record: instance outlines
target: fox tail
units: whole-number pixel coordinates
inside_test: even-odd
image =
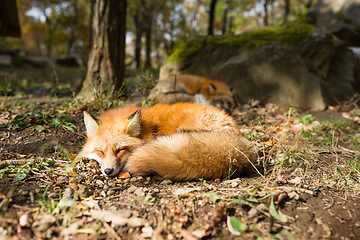
[[[208,179],[245,176],[250,174],[254,167],[257,157],[252,148],[251,142],[239,134],[224,132],[182,132],[167,136],[162,136],[137,148],[134,152],[128,159],[124,170],[133,175],[144,176],[153,175],[165,179],[170,179],[176,181],[186,181],[203,178]]]

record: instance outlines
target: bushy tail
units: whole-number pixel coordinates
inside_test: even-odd
[[[177,181],[186,181],[203,178],[206,179],[224,178],[229,176],[236,177],[243,175],[248,175],[253,171],[253,166],[250,162],[255,163],[256,159],[256,155],[251,148],[251,142],[239,134],[222,132],[184,132],[174,134],[170,136],[162,136],[136,149],[129,158],[124,170],[129,172],[133,175],[139,175],[143,176],[150,175],[154,175],[165,179],[169,179]]]

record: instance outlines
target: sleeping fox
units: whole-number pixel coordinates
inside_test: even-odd
[[[143,108],[129,107],[114,109],[105,112],[96,118],[84,111],[84,118],[87,136],[87,140],[79,156],[95,160],[100,164],[102,173],[106,176],[115,176],[121,171],[129,172],[133,176],[155,176],[161,179],[170,179],[176,181],[187,181],[202,178],[206,179],[225,178],[230,176],[235,177],[251,174],[257,157],[252,148],[252,143],[244,137],[231,116],[216,108],[193,103],[177,103],[172,105],[158,104],[149,108]]]
[[[238,102],[233,91],[228,85],[223,82],[196,75],[188,74],[183,74],[164,79],[159,81],[151,92],[149,97],[159,103],[163,103],[172,104],[176,102],[193,102],[207,105],[211,105],[219,108],[228,111],[237,106]]]

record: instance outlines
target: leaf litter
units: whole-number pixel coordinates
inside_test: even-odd
[[[85,140],[81,111],[89,106],[76,105],[66,109],[44,103],[31,107],[2,108],[0,115],[1,130],[0,141],[1,188],[0,197],[1,221],[0,234],[15,239],[71,238],[101,239],[105,238],[124,239],[291,239],[356,239],[360,237],[359,195],[360,165],[358,152],[360,140],[359,122],[360,112],[357,105],[349,102],[330,107],[324,112],[312,112],[299,108],[282,109],[273,104],[263,104],[259,101],[252,101],[234,110],[233,115],[246,137],[254,141],[259,149],[259,161],[251,178],[203,180],[187,182],[158,181],[152,178],[132,177],[127,173],[122,173],[116,178],[104,178],[95,163],[84,159],[74,160]]]

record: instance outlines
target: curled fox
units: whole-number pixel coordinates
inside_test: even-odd
[[[117,174],[121,171],[127,171],[133,176],[155,176],[159,178],[177,181],[187,181],[202,178],[206,179],[223,178],[229,176],[236,177],[250,174],[256,159],[256,155],[251,149],[252,145],[250,141],[245,138],[237,127],[233,118],[217,108],[191,103],[178,103],[173,105],[159,104],[149,108],[143,108],[129,107],[114,109],[105,112],[96,118],[84,111],[84,118],[87,135],[87,140],[81,152],[82,157],[95,160],[100,164],[102,173],[106,176],[112,176]]]
[[[181,74],[165,79],[159,80],[155,87],[152,90],[149,97],[159,103],[172,104],[178,102],[191,102],[214,106],[224,110],[228,111],[235,107],[240,103],[233,91],[226,83],[201,76],[190,74]]]

